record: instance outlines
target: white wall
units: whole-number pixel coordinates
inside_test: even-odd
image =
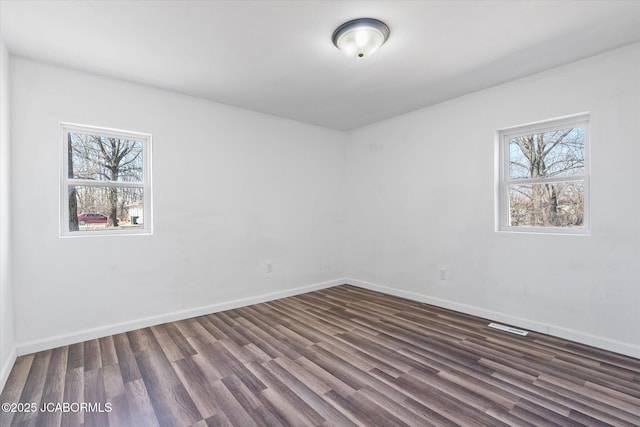
[[[339,283],[347,270],[350,282],[592,344],[640,357],[640,223],[631,217],[640,211],[637,129],[640,118],[640,45],[636,45],[500,86],[345,134],[124,82],[16,58],[11,61],[12,256],[16,339],[21,353],[177,318]],[[592,113],[592,237],[495,233],[494,229],[494,138],[496,129],[586,111]],[[58,238],[59,121],[153,133],[154,236]],[[449,280],[438,281],[439,265],[448,268]],[[263,266],[273,261],[274,274],[264,274]]]
[[[343,232],[344,178],[344,135],[342,133],[133,84],[12,57],[12,136],[13,244],[16,322],[16,336],[22,353],[138,326],[244,304],[338,283],[344,276]],[[61,121],[152,133],[153,141],[154,235],[59,238],[59,125]],[[265,262],[273,262],[273,274],[264,273]]]
[[[640,357],[640,179],[638,174],[640,158],[640,45],[634,45],[473,94],[351,132],[347,154],[348,176],[346,244],[348,272],[351,282],[607,348]],[[592,233],[591,237],[501,233],[494,231],[494,133],[501,128],[587,111],[591,111],[591,203]],[[448,269],[449,280],[439,281],[440,265]]]
[[[0,389],[1,391],[16,357],[14,336],[12,284],[11,279],[11,263],[10,242],[11,238],[10,219],[10,157],[9,140],[10,136],[9,127],[9,55],[2,39],[0,37]]]

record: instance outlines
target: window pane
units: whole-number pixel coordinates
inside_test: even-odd
[[[582,228],[584,219],[584,181],[570,181],[543,184],[523,185],[515,185],[509,186],[509,209],[510,213],[509,226],[539,227],[569,227]]]
[[[143,214],[143,188],[121,187],[89,186],[69,186],[69,231],[115,230],[120,229],[138,229],[143,228],[144,219]]]
[[[509,138],[509,167],[511,179],[574,176],[584,174],[585,147],[584,142],[585,131],[584,127],[569,128],[518,136]]]
[[[70,158],[68,178],[106,181],[143,182],[143,142],[134,140],[79,133],[68,133],[68,149]]]

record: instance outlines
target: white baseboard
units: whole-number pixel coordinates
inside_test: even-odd
[[[333,280],[319,283],[240,299],[184,310],[159,315],[101,327],[83,330],[46,339],[23,342],[19,342],[17,346],[17,355],[23,355],[94,339],[147,327],[227,310],[305,293],[346,283],[346,278]]]
[[[0,370],[0,385],[4,385],[17,356],[23,355],[111,335],[160,324],[241,307],[331,287],[346,283],[351,285],[413,300],[515,326],[521,328],[566,339],[633,357],[640,358],[640,346],[635,345],[558,326],[536,321],[461,303],[397,289],[351,278],[341,278],[335,280],[284,290],[236,300],[129,321],[75,332],[45,339],[18,343],[10,358]]]
[[[460,312],[515,326],[521,328],[569,340],[640,359],[640,346],[582,332],[559,326],[519,317],[457,302],[401,290],[351,278],[347,278],[346,283],[355,286],[409,299]]]
[[[14,348],[5,362],[0,368],[0,393],[2,392],[17,358],[17,352],[15,348]]]

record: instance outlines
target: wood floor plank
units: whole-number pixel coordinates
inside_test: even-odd
[[[344,408],[358,415],[358,419],[366,425],[383,426],[409,426],[403,421],[392,413],[389,408],[377,404],[377,399],[370,399],[359,390],[359,391],[347,397]]]
[[[378,407],[385,408],[391,415],[408,425],[415,426],[430,425],[418,413],[410,410],[399,402],[395,401],[382,392],[371,388],[367,386],[360,390],[358,392],[365,401],[375,402]]]
[[[115,345],[113,340],[113,336],[108,336],[99,339],[99,343],[101,359],[101,363],[103,367],[113,365],[118,363],[117,354],[115,349]]]
[[[167,332],[172,341],[173,341],[179,350],[183,358],[196,354],[197,352],[191,345],[186,337],[182,333],[175,323],[169,323],[164,325]]]
[[[303,426],[310,425],[318,425],[325,421],[323,417],[312,407],[302,399],[298,395],[295,391],[288,387],[275,375],[267,367],[253,363],[248,366],[254,375],[267,385],[267,388],[260,393],[262,400],[273,412],[277,413],[279,418],[284,421],[285,425],[299,425]]]
[[[343,396],[347,396],[355,392],[356,390],[329,371],[323,368],[305,357],[301,357],[295,361],[311,375],[316,377],[320,381],[330,386],[330,391],[323,394],[331,392],[337,393]]]
[[[84,342],[84,360],[83,364],[85,371],[93,370],[102,367],[102,356],[101,356],[99,340],[95,339]]]
[[[130,343],[130,347],[134,355],[144,352],[156,352],[163,351],[161,347],[153,333],[151,328],[145,328],[131,331],[126,334]]]
[[[538,425],[544,422],[561,426],[576,426],[580,425],[578,422],[570,418],[572,412],[570,409],[564,416],[547,408],[525,400],[520,400],[510,411],[510,413],[519,417],[519,418]]]
[[[103,405],[107,403],[104,386],[104,373],[103,368],[97,368],[84,372],[84,394],[83,398],[80,402]],[[98,409],[94,411],[86,411],[84,414],[84,424],[99,427],[108,427],[109,423],[108,414]]]
[[[114,347],[115,347],[117,359],[123,383],[126,383],[141,379],[141,375],[127,334],[118,334],[113,336]]]
[[[412,399],[425,404],[425,406],[434,409],[440,414],[459,425],[473,425],[489,427],[507,425],[484,413],[486,403],[481,401],[478,397],[465,393],[466,396],[458,395],[454,392],[454,387],[448,387],[444,384],[439,387],[433,387],[432,384],[419,379],[415,375],[407,374],[400,377],[394,381],[399,387],[412,397]],[[469,403],[464,397],[470,397],[474,400]]]
[[[103,378],[104,376],[104,382],[105,398],[108,400],[117,396],[124,395],[126,392],[122,375],[118,364],[113,365],[108,365],[102,368]]]
[[[326,424],[333,425],[348,426],[351,422],[341,412],[334,408],[324,399],[322,395],[315,392],[306,382],[302,381],[279,363],[275,361],[271,361],[262,365],[277,378],[278,378],[282,385],[289,389],[319,415],[324,421],[314,423],[317,424]]]
[[[160,425],[155,413],[151,398],[148,393],[145,385],[143,379],[138,379],[125,383],[126,397],[131,415],[130,425],[135,426],[144,426],[155,427]]]
[[[52,349],[35,354],[26,381],[18,402],[23,403],[37,403],[37,407],[42,401],[42,397],[46,381],[47,374],[52,352]],[[30,411],[17,412],[11,422],[17,425],[29,425],[34,424],[39,414],[37,411],[28,410]]]
[[[604,403],[580,394],[580,389],[574,387],[572,383],[567,383],[557,378],[548,377],[546,377],[550,382],[543,379],[536,381],[536,385],[541,388],[554,392],[557,399],[572,410],[570,417],[575,416],[574,413],[580,413],[599,420],[605,423],[618,426],[640,426],[640,411],[636,411],[629,413],[619,407],[615,409]]]
[[[309,370],[306,369],[296,361],[294,361],[285,357],[281,357],[274,359],[274,362],[281,366],[285,370],[307,386],[315,393],[318,395],[322,395],[332,390],[331,386],[322,381],[322,379]]]
[[[84,342],[79,342],[81,343],[76,343],[68,346],[68,362],[67,369],[71,369],[82,368],[84,369]]]
[[[160,425],[187,425],[199,421],[202,417],[197,408],[186,391],[178,376],[162,351],[147,351],[136,353],[136,358],[156,415]]]
[[[544,425],[546,427],[567,427],[573,425],[581,426],[581,424],[569,419],[563,419],[562,423],[558,423],[554,417],[555,413],[544,413],[542,414],[538,411],[531,411],[527,408],[522,407],[521,405],[518,405],[508,412],[518,420],[517,425],[524,424],[536,426]]]
[[[0,403],[8,403],[12,404],[21,402],[20,397],[24,389],[35,355],[33,354],[18,357],[10,374],[4,389],[0,395]],[[13,420],[17,412],[13,412],[10,407],[8,411],[4,410],[0,411],[0,426],[6,426],[13,425]]]
[[[221,380],[211,383],[210,385],[213,393],[214,400],[220,411],[231,425],[246,426],[256,425],[256,423],[250,415]]]
[[[208,321],[225,334],[227,337],[240,345],[245,345],[251,342],[251,341],[244,337],[242,333],[239,329],[235,327],[234,320],[225,312],[220,312],[215,315],[211,315],[207,316]]]
[[[144,328],[19,357],[0,396],[0,402],[19,403],[77,403],[110,405],[111,410],[0,412],[0,426],[128,427],[303,426],[491,426],[640,426],[640,360],[530,331],[526,338],[487,327],[489,320],[351,286],[343,285],[259,304]]]
[[[54,403],[63,401],[68,351],[68,347],[60,347],[52,350],[51,356],[42,396],[42,402],[47,403]],[[40,426],[55,426],[60,425],[62,412],[57,412],[50,414],[40,411],[38,415],[38,421],[35,423]]]
[[[206,419],[218,414],[218,410],[213,399],[214,395],[213,391],[209,385],[210,383],[206,377],[200,370],[196,364],[191,358],[177,360],[172,364],[181,381],[185,386],[202,417]]]
[[[208,332],[208,333],[214,340],[213,342],[224,339],[229,339],[229,337],[215,325],[209,320],[209,316],[201,316],[194,319]]]
[[[84,378],[85,374],[84,367],[80,366],[70,369],[68,366],[75,366],[75,363],[72,365],[68,362],[65,378],[64,397],[62,402],[84,402],[84,386],[85,382]],[[63,412],[61,416],[61,425],[66,426],[81,426],[84,422],[84,414],[81,412]],[[70,346],[69,357],[72,353],[71,350],[74,346]],[[59,402],[50,402],[53,403],[61,403]]]
[[[421,403],[425,401],[424,397],[418,401],[410,397],[401,403],[403,406],[420,416],[424,425],[428,426],[432,425],[442,427],[456,427],[461,425],[446,417],[441,413],[442,411],[438,404],[429,399],[428,405]],[[416,425],[422,425],[421,423]]]
[[[152,325],[151,330],[154,336],[157,340],[165,355],[168,360],[174,362],[172,361],[180,360],[184,358],[183,354],[170,336],[166,328],[166,324],[159,325],[153,326]]]
[[[134,418],[129,406],[129,401],[126,395],[126,391],[122,392],[124,393],[106,398],[111,405],[112,410],[107,413],[109,426],[124,426],[132,424]],[[123,387],[124,389],[124,382]]]

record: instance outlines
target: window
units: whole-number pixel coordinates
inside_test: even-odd
[[[62,123],[61,128],[61,236],[120,234],[151,234],[151,175],[150,171],[151,143],[151,135],[132,132]]]
[[[499,230],[508,231],[542,232],[578,234],[587,234],[589,230],[589,197],[588,154],[589,120],[588,114],[512,128],[500,131],[498,135],[499,167],[499,193],[498,212]]]

